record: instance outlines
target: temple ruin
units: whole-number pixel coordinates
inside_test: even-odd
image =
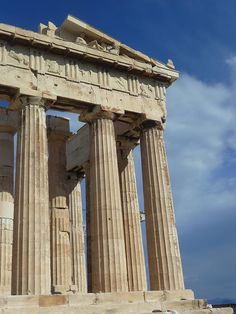
[[[166,118],[166,90],[179,76],[171,59],[165,64],[131,48],[74,17],[68,16],[59,28],[50,22],[46,25],[40,23],[38,33],[0,23],[0,98],[9,101],[9,107],[0,107],[0,313],[95,313],[99,314],[110,313],[232,313],[232,309],[211,309],[205,300],[196,300],[192,291],[185,288],[173,204],[164,137]],[[133,152],[138,144],[141,150],[149,274],[146,273]],[[79,114],[79,118],[85,125],[75,134],[71,133],[69,119],[45,114],[50,109]],[[83,229],[81,180],[86,180],[86,237]],[[14,151],[14,137],[17,133],[17,147]]]

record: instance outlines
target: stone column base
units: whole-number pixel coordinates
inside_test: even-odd
[[[230,308],[212,309],[205,300],[198,300],[194,299],[194,293],[190,290],[180,290],[176,291],[162,291],[140,292],[116,293],[81,294],[67,295],[29,296],[16,296],[0,297],[0,313],[13,314],[17,313],[22,314],[40,314],[44,313],[57,314],[63,313],[70,314],[80,313],[87,314],[106,314],[110,313],[123,314],[150,314],[154,313],[185,314],[205,314],[209,313],[233,314],[233,310]]]

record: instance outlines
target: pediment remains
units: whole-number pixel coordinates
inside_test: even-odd
[[[172,61],[168,60],[167,64],[161,63],[161,62],[151,58],[141,52],[135,50],[108,35],[78,19],[70,15],[68,16],[61,26],[58,27],[51,22],[48,22],[48,25],[40,24],[39,27],[39,33],[46,35],[50,37],[55,37],[62,40],[75,43],[79,45],[86,46],[90,48],[95,49],[102,52],[120,56],[132,59],[152,65],[152,67],[159,66],[168,69],[168,68],[175,69],[174,65]]]

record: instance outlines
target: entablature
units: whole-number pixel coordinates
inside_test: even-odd
[[[19,95],[36,96],[51,100],[51,108],[59,110],[79,113],[84,110],[91,111],[98,106],[103,110],[107,110],[124,115],[129,112],[145,115],[147,119],[166,120],[166,88],[178,78],[178,72],[174,69],[173,64],[165,65],[147,56],[124,45],[107,35],[72,17],[70,15],[59,29],[49,22],[47,26],[40,24],[40,34],[0,23],[0,97],[10,99],[13,110],[15,100]],[[80,35],[83,30],[84,35]]]
[[[83,22],[78,19],[68,16],[60,28],[55,28],[59,31],[53,35],[44,32],[44,28],[42,27],[39,33],[4,24],[0,24],[0,38],[5,39],[13,44],[19,43],[22,45],[30,46],[66,56],[78,58],[85,58],[93,62],[126,70],[134,73],[138,73],[144,76],[152,77],[156,79],[170,84],[178,78],[179,76],[178,72],[174,69],[173,64],[170,66],[151,58],[146,55],[127,46]],[[85,41],[84,39],[72,33],[76,27],[81,32],[76,34],[82,36],[89,34],[90,39],[88,43],[79,41],[78,38]],[[74,20],[74,28],[72,28],[73,22]],[[53,25],[50,21],[48,25]]]

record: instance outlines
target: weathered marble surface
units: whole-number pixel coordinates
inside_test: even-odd
[[[117,292],[128,291],[127,274],[127,268],[125,252],[125,247],[121,199],[119,177],[114,127],[112,119],[114,115],[106,115],[107,114],[95,115],[90,123],[90,139],[89,143],[90,147],[90,186],[89,195],[90,225],[91,253],[92,257],[91,262],[91,274],[92,292]]]
[[[166,118],[166,90],[179,76],[171,60],[164,64],[136,51],[72,16],[68,16],[61,26],[57,27],[52,23],[40,24],[38,33],[0,23],[0,97],[10,101],[10,109],[19,115],[14,219],[12,292],[21,296],[0,297],[0,313],[86,313],[91,314],[164,312],[168,310],[173,313],[232,313],[231,309],[211,310],[204,300],[195,300],[191,291],[185,290],[180,256],[163,134]],[[13,143],[11,126],[4,110],[0,110],[0,257],[0,269],[6,276],[0,276],[0,291],[9,291],[10,274],[6,266],[11,254],[13,199]],[[151,289],[160,291],[146,292],[146,282],[133,159],[130,151],[123,147],[117,152],[121,137],[130,143],[141,143],[147,235],[150,267]],[[87,289],[84,256],[80,183],[70,179],[76,175],[77,179],[85,172],[87,185],[87,210],[88,290],[97,294],[79,294]],[[81,114],[79,120],[88,123],[67,143],[69,135],[68,121],[54,117],[48,118],[48,130],[46,126],[46,112],[49,108]],[[52,291],[62,295],[51,296]],[[141,290],[133,293],[127,290]]]
[[[123,214],[123,219],[125,239],[126,259],[127,264],[128,284],[129,291],[147,291],[147,284],[145,264],[140,217],[140,213],[136,183],[135,169],[133,151],[134,146],[133,143],[124,138],[119,138],[117,149],[120,180],[121,198]]]
[[[188,290],[183,291],[163,292],[162,291],[144,292],[114,293],[87,294],[48,296],[17,296],[4,298],[0,298],[0,308],[2,313],[11,314],[17,313],[24,314],[43,314],[47,313],[54,314],[73,314],[77,313],[90,314],[108,314],[112,313],[123,314],[151,314],[155,312],[166,314],[206,314],[210,313],[229,314],[233,314],[233,310],[229,308],[219,309],[211,309],[204,300],[194,300],[194,295]]]
[[[49,170],[49,193],[51,225],[51,249],[52,291],[55,293],[65,293],[71,290],[72,282],[72,263],[71,240],[71,236],[70,215],[68,205],[68,190],[67,182],[66,159],[66,142],[70,135],[70,131],[69,120],[64,118],[51,116],[49,115],[47,118],[49,156],[48,164]]]
[[[72,285],[74,285],[77,292],[82,293],[87,292],[87,278],[86,274],[85,253],[84,233],[83,226],[82,202],[81,185],[81,180],[83,179],[74,173],[70,173],[68,177],[67,183],[69,188],[68,198],[70,218],[71,238],[72,267]]]
[[[50,249],[49,207],[48,182],[48,163],[47,165],[48,152],[46,122],[45,103],[41,98],[33,97],[21,97],[20,117],[17,147],[16,176],[16,192],[14,218],[13,251],[13,271],[12,294],[32,295],[51,294]]]
[[[173,290],[184,289],[184,282],[181,259],[177,232],[175,222],[172,194],[171,190],[167,159],[163,134],[163,127],[151,121],[143,123],[142,127],[140,143],[141,147],[142,169],[143,177],[145,216],[146,216],[146,227],[149,266],[150,274],[150,284],[151,290]]]
[[[16,112],[10,111],[8,109],[0,107],[0,294],[11,294],[11,284],[12,262],[13,227],[14,205],[14,135],[17,129],[17,124],[18,124]]]

